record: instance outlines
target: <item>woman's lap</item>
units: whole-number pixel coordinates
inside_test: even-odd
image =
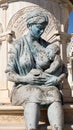
[[[61,101],[61,95],[58,89],[54,86],[47,86],[49,87],[45,86],[41,86],[27,85],[20,85],[22,84],[18,85],[17,87],[13,87],[13,89],[11,95],[11,101],[13,105],[22,105],[27,103],[28,102],[33,102],[41,104],[49,104],[55,101]]]

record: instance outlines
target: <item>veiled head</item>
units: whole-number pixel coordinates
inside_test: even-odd
[[[40,37],[43,33],[45,29],[47,24],[48,24],[48,17],[46,13],[38,9],[35,10],[31,12],[30,13],[27,17],[27,21],[26,19],[27,23],[27,27],[29,28],[30,32],[30,33],[33,37],[37,39],[40,38]]]
[[[28,17],[27,15],[27,19],[26,22],[27,20],[27,25],[38,24],[43,24],[41,23],[45,24],[45,27],[48,23],[48,18],[47,14],[43,11],[39,10],[41,9],[37,9],[29,13]]]

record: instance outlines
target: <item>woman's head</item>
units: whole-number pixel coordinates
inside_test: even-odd
[[[30,30],[31,28],[32,33],[34,37],[39,38],[42,34],[44,31],[44,30],[48,23],[48,16],[46,15],[47,14],[40,10],[35,10],[31,12],[27,17],[27,26]]]

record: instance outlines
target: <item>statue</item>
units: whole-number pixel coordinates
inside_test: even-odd
[[[63,71],[63,67],[61,67],[61,65],[63,66],[63,64],[60,65],[61,61],[59,54],[59,50],[54,54],[52,50],[52,55],[54,55],[53,60],[51,59],[50,55],[51,54],[47,52],[51,50],[48,50],[52,44],[48,43],[43,39],[41,37],[48,23],[48,18],[46,14],[47,13],[45,13],[39,9],[40,10],[35,10],[30,13],[27,17],[27,26],[29,30],[27,34],[19,39],[13,42],[12,46],[9,52],[8,53],[8,62],[6,71],[9,82],[10,81],[14,82],[15,84],[13,87],[13,89],[11,95],[11,101],[13,105],[22,105],[24,109],[24,115],[26,123],[26,126],[27,130],[31,130],[32,129],[36,130],[37,128],[40,116],[40,106],[45,104],[49,107],[47,109],[48,119],[52,128],[52,130],[54,130],[57,128],[59,129],[57,130],[62,130],[64,121],[64,118],[62,105],[61,94],[59,88],[57,85],[59,86],[63,79],[67,75],[66,71]],[[50,72],[52,68],[53,64],[53,62],[56,64],[58,60],[58,68],[62,70],[62,73],[60,70],[59,75],[56,68],[55,67],[54,70],[55,73]],[[56,65],[57,68],[57,63]]]

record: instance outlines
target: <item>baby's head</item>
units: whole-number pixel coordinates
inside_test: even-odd
[[[47,56],[50,60],[54,60],[55,56],[60,54],[60,49],[58,45],[55,44],[51,44],[46,47],[46,52]]]

